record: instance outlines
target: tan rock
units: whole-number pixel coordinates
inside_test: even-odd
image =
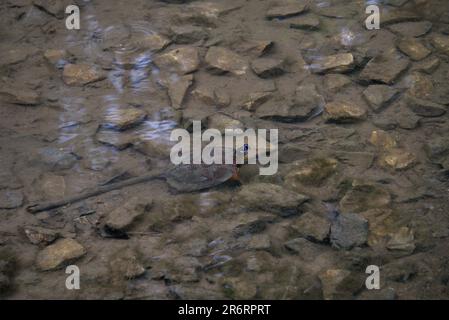
[[[101,80],[106,77],[95,67],[87,64],[81,64],[68,64],[64,66],[63,75],[63,79],[65,84],[72,86],[81,86]]]
[[[113,129],[118,130],[125,130],[129,128],[133,127],[141,123],[146,118],[147,114],[146,112],[137,108],[133,107],[118,107],[116,108],[111,108],[107,110],[102,126]]]
[[[405,38],[407,39],[403,39],[398,42],[398,46],[399,50],[408,56],[414,61],[418,61],[422,60],[431,54],[431,51],[427,48],[418,40],[414,38]]]
[[[444,54],[449,55],[449,36],[444,35],[440,34],[437,34],[433,36],[432,41],[433,46],[439,51]]]
[[[385,131],[381,130],[373,130],[371,134],[369,141],[371,144],[384,151],[387,150],[394,148],[397,146],[397,141],[390,134]]]
[[[395,148],[390,150],[380,158],[380,162],[383,166],[392,168],[396,170],[401,170],[408,169],[416,163],[416,158],[414,154],[407,151],[403,149]]]
[[[327,72],[342,73],[347,72],[353,69],[355,65],[354,56],[350,53],[343,53],[327,56],[319,57],[313,60],[309,68],[315,73],[322,73]]]
[[[208,69],[213,73],[217,74],[221,74],[229,72],[235,75],[242,75],[246,73],[248,69],[248,65],[246,61],[241,57],[237,54],[230,50],[226,48],[220,47],[210,47],[206,55],[205,61]]]
[[[193,79],[194,79],[192,74],[187,74],[189,75],[182,76],[171,80],[168,86],[168,94],[170,98],[171,104],[174,109],[181,109],[183,102],[188,90],[193,83]]]
[[[24,88],[17,89],[4,86],[4,87],[0,88],[0,100],[4,102],[9,103],[21,105],[32,106],[40,104],[41,100],[40,94],[33,90],[28,89]]]
[[[401,227],[396,233],[392,234],[392,236],[390,240],[387,244],[387,249],[391,250],[392,251],[399,251],[408,253],[412,253],[415,250],[414,231],[406,227]]]
[[[153,202],[152,200],[148,200],[142,201],[135,197],[129,200],[123,205],[111,211],[106,220],[105,225],[109,228],[113,230],[125,231],[140,217],[146,212],[151,209]]]
[[[327,121],[344,122],[352,122],[365,119],[367,110],[352,102],[346,101],[335,101],[325,104],[325,111],[324,116]]]
[[[154,63],[164,72],[175,72],[181,75],[191,73],[197,70],[199,66],[200,62],[198,49],[195,47],[191,47],[187,46],[175,49],[169,52],[158,56],[154,58]]]
[[[44,249],[38,254],[36,262],[37,266],[40,270],[45,271],[57,269],[83,256],[86,252],[85,248],[80,244],[76,241],[72,239],[62,239],[53,244],[49,246]]]
[[[285,18],[297,15],[307,10],[307,5],[304,1],[304,3],[299,2],[301,3],[288,3],[274,6],[267,11],[266,16],[267,19],[284,18]]]

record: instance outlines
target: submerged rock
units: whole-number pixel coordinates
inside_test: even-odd
[[[107,218],[105,222],[105,226],[110,229],[116,231],[125,231],[132,226],[134,222],[138,219],[146,212],[150,210],[153,203],[152,201],[142,201],[135,197],[128,201],[122,206],[111,211]]]
[[[336,247],[342,249],[350,249],[357,246],[361,246],[367,243],[368,235],[368,222],[369,221],[357,214],[351,213],[347,213],[338,215],[336,219],[332,223],[331,227],[330,240],[331,244]]]
[[[378,112],[386,106],[390,102],[395,98],[398,93],[397,90],[385,85],[372,85],[363,91],[363,95],[371,107],[375,112]]]
[[[283,122],[301,122],[306,121],[320,115],[323,112],[324,100],[323,96],[318,93],[316,86],[312,83],[305,83],[296,88],[294,97],[283,98],[277,99],[273,99],[259,107],[256,112],[256,114],[259,118]]]
[[[216,113],[208,117],[207,121],[208,125],[208,128],[212,129],[216,129],[223,133],[225,132],[225,129],[244,129],[244,126],[242,122],[227,115],[223,113]]]
[[[44,52],[44,57],[49,64],[58,68],[62,68],[64,65],[68,63],[69,55],[67,51],[63,49],[49,49]]]
[[[398,46],[399,50],[408,56],[414,61],[418,61],[422,60],[431,54],[431,51],[424,46],[419,40],[412,38],[407,38],[403,39],[398,42]]]
[[[190,25],[183,25],[181,26],[172,26],[170,29],[171,37],[175,43],[182,44],[189,44],[204,40],[208,38],[208,32],[203,28],[198,26]]]
[[[206,65],[208,70],[215,74],[221,74],[229,72],[235,75],[242,75],[246,73],[248,68],[247,62],[241,57],[237,54],[230,50],[226,48],[220,47],[211,47],[208,51],[205,58]]]
[[[354,283],[351,278],[351,273],[349,270],[341,269],[329,269],[317,275],[320,279],[323,293],[323,298],[326,300],[345,299],[349,299],[353,298],[353,294],[359,290],[363,286],[363,281],[361,281]]]
[[[415,247],[414,234],[412,230],[406,227],[401,227],[398,232],[393,234],[391,238],[388,242],[387,245],[387,249],[393,251],[398,251],[410,254],[415,250]]]
[[[65,9],[69,3],[68,1],[43,0],[33,0],[33,4],[39,8],[52,15],[59,19],[64,19]]]
[[[366,118],[366,113],[367,113],[366,109],[352,102],[346,101],[334,101],[326,104],[324,110],[324,116],[327,121],[342,123],[343,122],[353,122],[363,120]]]
[[[173,72],[177,73],[181,75],[191,73],[197,70],[199,67],[200,62],[198,49],[195,47],[188,47],[181,47],[173,50],[169,52],[158,56],[154,58],[154,62],[156,66],[165,72]]]
[[[392,149],[396,147],[397,146],[397,142],[395,138],[387,132],[383,130],[373,130],[371,134],[369,141],[370,143],[379,149],[383,151]]]
[[[298,161],[292,164],[292,169],[285,177],[285,183],[291,186],[294,187],[299,183],[303,185],[310,186],[319,186],[331,175],[335,172],[337,167],[338,161],[332,158],[316,158],[308,160],[302,161]]]
[[[431,74],[435,71],[437,70],[440,65],[440,59],[436,57],[432,57],[430,58],[425,60],[415,65],[413,69],[414,70],[421,72],[428,73],[426,74]]]
[[[263,55],[273,48],[274,44],[274,42],[269,40],[249,40],[247,41],[243,41],[243,43],[239,43],[239,44],[234,46],[236,53],[249,55],[253,57],[259,57]]]
[[[445,106],[426,100],[420,99],[409,95],[406,96],[407,106],[416,114],[420,116],[427,117],[439,117],[445,114],[447,111]]]
[[[24,232],[29,241],[33,244],[38,245],[48,245],[54,242],[60,236],[59,232],[55,231],[55,230],[38,227],[24,227]]]
[[[264,210],[279,214],[284,217],[296,214],[299,212],[299,207],[308,200],[308,197],[283,188],[282,186],[266,183],[256,183],[243,186],[237,195],[236,199],[238,203],[246,207],[260,210]]]
[[[194,75],[190,74],[171,80],[168,86],[168,93],[171,102],[171,106],[175,109],[181,109],[183,102],[188,90],[193,83],[193,76]]]
[[[340,74],[326,74],[324,78],[324,84],[327,89],[332,92],[336,92],[346,87],[353,82],[351,80],[348,76]]]
[[[351,71],[354,68],[355,64],[354,56],[350,53],[342,53],[328,56],[324,56],[316,58],[312,61],[310,65],[310,69],[315,73],[323,73],[328,72],[339,73],[343,73]]]
[[[128,280],[137,278],[143,275],[146,271],[140,260],[139,255],[136,251],[130,248],[125,247],[125,248],[119,250],[111,256],[109,261],[109,265],[114,275],[119,278]]]
[[[5,87],[0,88],[0,100],[7,103],[22,105],[31,106],[37,105],[41,103],[41,99],[40,95],[36,91],[24,88],[17,89],[9,88],[5,86]]]
[[[330,227],[330,222],[326,219],[313,212],[307,212],[302,215],[294,221],[291,225],[291,229],[300,236],[313,241],[324,242],[329,237]]]
[[[275,77],[281,75],[285,73],[284,66],[284,60],[280,59],[266,58],[259,58],[252,61],[251,65],[252,69],[259,77],[264,78],[268,78]]]
[[[320,25],[320,20],[315,15],[311,14],[306,14],[308,15],[302,15],[298,17],[291,18],[285,21],[289,26],[289,27],[294,29],[309,30],[315,30],[319,29]]]
[[[132,39],[132,42],[133,46],[137,47],[144,50],[148,50],[153,52],[157,52],[162,50],[167,47],[170,43],[170,40],[164,36],[156,33],[151,33],[149,34],[143,34],[139,36]]]
[[[359,76],[360,80],[369,82],[371,81],[382,82],[380,83],[390,84],[394,83],[403,72],[408,68],[410,63],[408,59],[392,56],[377,56],[369,61],[362,71]]]
[[[370,209],[374,209],[388,206],[391,202],[391,197],[390,193],[386,190],[378,186],[371,184],[354,182],[351,189],[348,191],[340,201],[339,205],[341,212],[346,213],[357,213],[366,211]]]
[[[103,80],[105,77],[97,68],[88,64],[65,64],[63,72],[63,80],[65,84],[72,86],[81,86],[98,81]]]
[[[269,100],[273,97],[273,93],[271,92],[252,92],[245,96],[243,100],[239,103],[239,106],[244,109],[250,111],[254,111],[260,106]]]
[[[0,209],[14,209],[22,206],[24,201],[24,197],[23,193],[19,190],[15,190],[3,189],[4,190],[0,190]]]
[[[432,23],[428,21],[420,21],[416,22],[405,22],[391,25],[389,28],[392,32],[398,33],[405,37],[418,37],[422,36],[426,34],[430,31],[432,27]]]
[[[297,15],[307,10],[307,3],[303,2],[298,2],[300,3],[289,3],[277,5],[274,6],[269,9],[266,14],[266,18],[272,20],[270,19],[281,18],[285,18]]]
[[[381,165],[397,170],[404,170],[409,168],[416,163],[416,158],[414,154],[403,149],[395,148],[382,155],[379,161],[380,161]]]
[[[433,36],[432,41],[433,46],[440,52],[449,56],[449,36],[445,35],[437,34]]]
[[[73,261],[83,256],[86,252],[85,248],[76,241],[72,239],[61,239],[54,244],[50,245],[41,251],[37,256],[36,263],[38,268],[42,271],[47,271],[56,269],[60,268]]]
[[[125,130],[129,128],[133,127],[139,124],[144,121],[147,116],[146,112],[137,108],[133,107],[125,107],[121,108],[107,109],[102,126],[106,128],[117,130]]]

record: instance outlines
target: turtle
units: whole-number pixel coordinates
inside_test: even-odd
[[[34,204],[27,207],[27,211],[31,213],[36,213],[56,208],[70,204],[111,191],[119,189],[124,187],[142,183],[153,180],[160,179],[165,179],[169,186],[178,192],[193,192],[208,189],[219,185],[229,180],[239,181],[238,172],[238,167],[235,163],[231,164],[202,164],[188,164],[172,165],[160,170],[154,170],[145,175],[128,179],[122,181],[109,183],[90,189],[83,193],[76,195],[64,198],[58,201],[39,204]]]

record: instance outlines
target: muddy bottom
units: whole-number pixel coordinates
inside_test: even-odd
[[[0,295],[6,299],[444,299],[448,297],[449,227],[449,127],[447,113],[449,102],[449,2],[441,0],[374,0],[380,8],[380,30],[366,30],[365,0],[333,0],[125,1],[87,1],[3,0],[0,5]],[[31,205],[60,199],[165,168],[170,165],[171,133],[176,127],[191,130],[193,120],[201,120],[203,128],[279,129],[279,167],[276,175],[261,175],[257,164],[238,167],[239,181],[225,181],[205,190],[179,193],[162,178],[122,188],[64,206],[33,214],[26,210]],[[67,30],[65,6],[75,3],[80,7],[80,30]],[[80,273],[80,290],[66,288],[66,266],[75,265]],[[380,267],[379,290],[366,289],[367,266]]]

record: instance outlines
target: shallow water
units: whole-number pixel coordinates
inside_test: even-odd
[[[183,4],[169,4],[163,1],[75,1],[81,8],[81,30],[67,30],[60,9],[46,6],[46,1],[5,1],[0,3],[0,75],[0,200],[0,259],[15,261],[14,272],[0,271],[11,279],[12,285],[2,294],[9,299],[83,298],[168,299],[178,298],[339,299],[397,298],[402,299],[447,298],[447,239],[449,235],[448,194],[449,149],[447,108],[449,104],[449,4],[445,1],[418,0],[400,1],[310,1],[307,12],[286,18],[265,19],[268,10],[283,1],[235,0],[187,1]],[[110,180],[139,176],[169,164],[170,134],[175,127],[189,128],[192,120],[202,120],[203,126],[279,129],[279,172],[273,176],[260,176],[254,164],[240,167],[240,183],[229,183],[197,193],[177,194],[163,181],[156,180],[114,191],[67,206],[33,215],[25,210],[28,205],[73,195]],[[213,46],[229,48],[249,67],[244,74],[218,74],[208,69],[207,52]],[[44,272],[38,261],[64,238],[74,239],[84,247],[84,254]],[[159,59],[165,54],[182,47],[197,48],[200,63],[185,73]],[[258,77],[250,66],[258,57],[283,59],[283,73]],[[105,227],[114,211],[127,218],[140,210],[135,203],[149,206],[126,230],[110,233]],[[86,64],[95,69],[95,75],[86,83],[71,83],[64,75],[69,64]],[[382,9],[380,30],[365,30],[365,7],[376,2]],[[75,264],[81,269],[81,290],[66,290],[64,265]],[[366,266],[377,265],[381,268],[381,290],[365,290]],[[339,58],[333,69],[324,67],[330,55],[352,53],[350,67]],[[301,25],[306,16],[319,25],[290,28],[291,21]],[[263,92],[265,99],[246,107],[248,99]],[[338,109],[332,115],[332,103],[341,101],[351,106]],[[379,56],[387,62],[366,70]],[[38,238],[34,244],[29,235],[39,226]],[[239,61],[234,57],[229,66],[234,71]],[[49,50],[61,50],[53,60]],[[306,195],[309,201],[298,201],[298,195]],[[416,41],[422,45],[416,58]],[[50,242],[41,235],[54,234]],[[352,217],[346,221],[338,217],[347,214]],[[180,59],[184,67],[193,61]],[[370,102],[368,87],[375,96]],[[383,106],[373,106],[378,98]]]

